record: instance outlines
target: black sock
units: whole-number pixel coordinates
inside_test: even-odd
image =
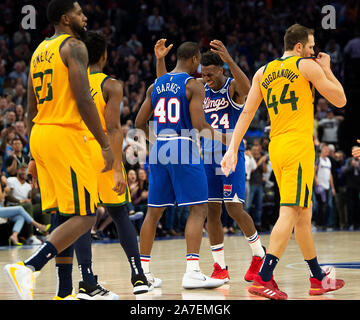
[[[309,269],[311,276],[311,277],[321,280],[325,277],[325,273],[321,268],[317,260],[317,257],[314,258],[310,260],[305,260],[309,268]]]
[[[97,280],[93,273],[92,268],[92,254],[91,245],[92,241],[91,236],[91,231],[89,231],[83,235],[76,241],[74,245],[79,269],[82,276],[82,280],[88,284],[93,286],[97,284]]]
[[[143,274],[143,270],[141,266],[140,256],[139,251],[137,239],[137,234],[133,224],[130,220],[126,206],[117,206],[115,207],[107,207],[108,212],[116,226],[119,240],[126,254],[130,264],[132,276],[139,274]]]
[[[31,266],[29,267],[35,270],[33,271],[39,271],[43,268],[46,263],[57,255],[57,250],[50,242],[46,241],[34,254],[24,261],[25,266]]]
[[[71,295],[72,291],[72,271],[73,265],[71,264],[56,264],[57,284],[57,296],[63,298],[69,295]]]
[[[273,272],[279,260],[277,257],[270,254],[266,254],[264,260],[263,264],[259,273],[260,276],[262,280],[266,282],[271,280],[272,276],[273,276]]]

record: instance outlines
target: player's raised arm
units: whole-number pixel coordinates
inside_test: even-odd
[[[330,63],[330,56],[324,53],[319,53],[318,57],[315,61],[311,59],[301,59],[298,66],[301,73],[307,80],[311,82],[323,97],[327,99],[330,103],[339,108],[343,107],[346,103],[346,97],[343,88],[341,84],[334,75],[331,70]]]
[[[215,53],[219,55],[222,60],[228,65],[231,72],[233,76],[235,81],[233,81],[235,91],[237,95],[241,101],[234,101],[238,103],[243,103],[245,98],[248,94],[250,89],[250,81],[244,73],[231,57],[223,43],[219,40],[212,40],[210,43],[211,48],[210,50]]]
[[[235,171],[237,160],[237,151],[242,140],[261,102],[263,98],[260,87],[260,81],[263,73],[264,67],[262,67],[255,73],[249,93],[248,97],[243,110],[237,122],[234,130],[228,150],[224,156],[221,162],[221,166],[224,173],[227,177],[229,175],[231,170]]]
[[[88,53],[85,44],[81,41],[74,38],[70,38],[61,49],[61,56],[66,66],[68,67],[69,79],[70,84],[75,96],[79,112],[83,120],[89,129],[101,146],[105,162],[105,171],[112,169],[113,157],[109,143],[109,142],[102,128],[97,110],[94,102],[91,96],[87,71],[88,59]]]
[[[166,48],[165,43],[167,39],[161,39],[156,42],[156,43],[154,47],[154,50],[156,58],[156,70],[157,78],[158,78],[167,73],[167,71],[165,61],[165,57],[171,49],[173,46],[173,44],[171,44],[167,47]]]
[[[153,114],[153,110],[151,97],[153,89],[153,83],[147,90],[145,99],[139,111],[135,120],[135,127],[143,131],[145,134],[147,140],[153,143],[156,139],[155,133],[151,132],[150,133],[150,128],[148,122]]]

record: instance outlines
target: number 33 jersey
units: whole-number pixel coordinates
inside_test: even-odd
[[[299,61],[304,58],[296,56],[291,56],[283,59],[279,58],[272,61],[267,64],[264,70],[260,85],[263,97],[267,107],[270,119],[271,126],[270,135],[271,139],[285,134],[293,136],[304,137],[312,137],[313,133],[314,119],[313,94],[313,90],[310,83],[302,76],[298,69]]]
[[[65,125],[84,130],[85,126],[78,111],[74,94],[70,86],[67,66],[64,63],[60,55],[60,49],[71,36],[67,34],[60,34],[51,38],[46,38],[36,49],[31,59],[30,74],[34,92],[37,102],[37,108],[38,112],[36,116],[32,121],[36,124],[46,124]]]

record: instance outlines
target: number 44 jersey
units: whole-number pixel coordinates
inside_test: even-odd
[[[313,133],[314,119],[313,94],[313,89],[310,83],[300,73],[298,67],[301,59],[309,59],[296,56],[276,59],[268,63],[265,67],[260,85],[263,97],[267,107],[270,119],[271,126],[270,135],[270,139],[285,135],[296,135],[300,138],[304,136],[308,137],[312,137]]]
[[[46,38],[36,49],[31,59],[30,74],[34,92],[37,102],[37,108],[38,112],[36,116],[32,121],[36,124],[50,124],[70,126],[80,129],[86,128],[78,111],[74,94],[70,86],[68,70],[61,57],[60,51],[64,43],[72,37],[67,34],[59,34],[50,38]]]

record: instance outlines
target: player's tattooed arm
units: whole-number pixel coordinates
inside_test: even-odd
[[[102,172],[111,170],[113,162],[113,156],[108,139],[103,130],[96,106],[90,94],[90,88],[87,70],[88,62],[88,53],[85,44],[81,41],[75,38],[70,38],[63,46],[60,51],[61,56],[65,64],[68,68],[68,73],[69,81],[77,103],[78,110],[84,122],[88,128],[100,145],[102,149],[102,154],[105,162],[105,166]]]
[[[87,72],[88,56],[87,48],[83,42],[75,38],[70,38],[65,44],[61,50],[61,54],[64,61],[68,68],[69,78],[70,85],[74,93],[80,115],[89,129],[103,148],[109,145],[109,143],[102,128],[96,107],[90,93],[90,86]]]

